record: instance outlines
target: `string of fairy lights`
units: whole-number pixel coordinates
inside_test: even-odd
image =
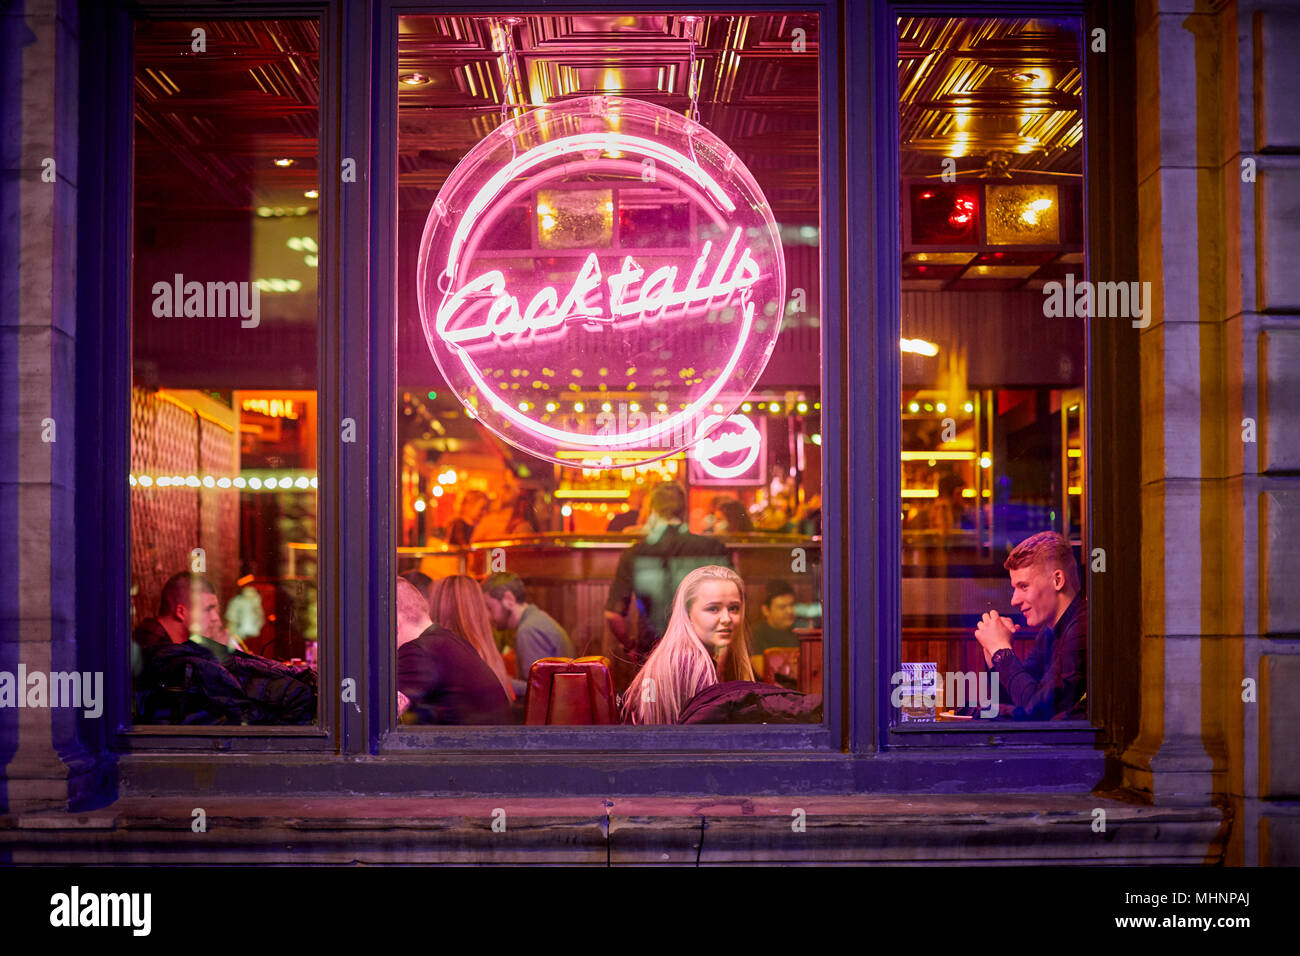
[[[129,487],[148,490],[175,488],[195,489],[200,488],[257,492],[292,492],[313,491],[318,488],[318,478],[314,472],[289,471],[281,473],[247,473],[236,476],[230,476],[131,473],[129,477]]]

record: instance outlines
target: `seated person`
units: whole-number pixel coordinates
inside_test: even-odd
[[[747,511],[738,499],[724,497],[715,500],[711,533],[716,535],[753,532],[753,524]]]
[[[514,630],[517,668],[512,684],[517,696],[526,694],[528,676],[534,662],[545,657],[574,657],[574,646],[565,629],[542,609],[526,601],[526,588],[520,576],[502,571],[487,577],[482,587],[485,604],[492,623],[497,628]]]
[[[433,624],[424,598],[406,579],[398,578],[396,583],[397,615],[397,677],[399,715],[406,714],[404,722],[455,725],[512,723],[511,700],[501,682],[469,641],[450,630]]]
[[[752,633],[751,654],[760,655],[771,647],[796,648],[800,646],[798,637],[793,630],[795,619],[795,596],[793,588],[788,582],[778,579],[768,581],[764,600],[760,607],[762,619]],[[778,684],[793,688],[797,683],[797,675],[779,672],[774,675]]]
[[[998,674],[1002,715],[1022,720],[1039,720],[1085,718],[1087,627],[1086,601],[1080,592],[1080,577],[1071,546],[1065,538],[1054,532],[1044,532],[1023,540],[1005,560],[1013,590],[1012,605],[1025,616],[1026,626],[1039,629],[1027,658],[1022,662],[1012,649],[1011,637],[1021,628],[993,611],[985,613],[974,631],[989,667]]]
[[[795,593],[793,587],[785,580],[773,579],[766,586],[765,598],[760,608],[763,619],[753,631],[751,653],[760,654],[770,647],[798,647],[799,641],[793,630],[795,619]]]
[[[431,619],[439,626],[447,628],[467,641],[502,686],[512,704],[517,700],[501,651],[496,644],[479,583],[467,575],[452,575],[441,579],[433,585],[429,607]]]
[[[727,547],[719,538],[690,533],[686,524],[687,502],[685,490],[674,482],[661,482],[649,493],[642,512],[645,517],[645,537],[624,551],[620,557],[608,595],[605,616],[615,637],[630,651],[636,664],[644,662],[666,627],[675,592],[689,571],[704,566],[729,563]],[[633,599],[638,604],[639,633],[630,634],[627,619]]]
[[[182,572],[169,579],[162,589],[158,617],[143,621],[133,634],[133,670],[136,694],[135,709],[139,723],[236,724],[311,723],[316,719],[317,703],[316,674],[306,665],[289,665],[248,653],[223,629],[214,585],[201,575]]]
[[[753,681],[744,604],[744,582],[733,569],[717,566],[704,566],[688,573],[677,588],[667,629],[623,696],[622,718],[625,723],[649,725],[675,724],[691,698],[720,681]]]
[[[230,656],[230,638],[223,629],[219,601],[214,587],[206,577],[192,572],[180,572],[168,579],[161,591],[157,616],[143,620],[132,632],[132,670],[137,676],[149,653],[157,648],[192,641],[210,651],[222,662]]]

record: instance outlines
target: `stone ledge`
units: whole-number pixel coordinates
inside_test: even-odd
[[[528,863],[674,865],[757,863],[1022,864],[1222,864],[1227,828],[1224,812],[1214,807],[1184,808],[1142,806],[1093,795],[987,795],[978,796],[857,796],[710,798],[675,797],[587,798],[447,797],[310,798],[126,798],[102,810],[80,813],[44,812],[0,817],[0,860],[25,864],[185,864],[260,863],[314,864],[455,863],[515,864]],[[192,832],[192,810],[200,805],[206,813],[207,833]],[[1106,809],[1106,833],[1092,831],[1092,811]],[[805,830],[797,833],[792,826],[795,808],[805,811]],[[505,810],[505,832],[492,831],[493,813]]]

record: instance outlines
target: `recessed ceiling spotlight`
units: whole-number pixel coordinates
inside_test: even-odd
[[[417,88],[427,86],[433,82],[431,76],[417,72],[412,72],[400,76],[399,81],[402,85],[413,88]]]
[[[314,199],[318,198],[319,194],[318,190],[314,189],[309,189],[304,194],[305,198]]]
[[[274,159],[274,164],[279,167],[287,167],[293,165],[294,161],[292,158],[287,158],[283,157]]]
[[[1040,75],[1035,72],[1027,70],[1013,70],[1007,72],[1005,75],[1014,82],[1023,83],[1032,83],[1040,79]]]

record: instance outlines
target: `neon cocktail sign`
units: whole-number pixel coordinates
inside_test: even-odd
[[[628,255],[618,272],[605,279],[608,290],[604,303],[593,304],[590,297],[601,293],[602,277],[597,254],[589,254],[568,293],[561,299],[555,286],[546,286],[539,290],[521,313],[519,300],[508,291],[504,273],[490,270],[445,296],[437,317],[436,330],[442,341],[453,347],[492,339],[496,343],[513,336],[537,336],[553,331],[563,334],[571,323],[587,326],[594,323],[617,326],[665,317],[674,306],[686,310],[729,297],[738,292],[744,294],[761,276],[749,248],[745,247],[732,268],[742,231],[736,228],[707,284],[701,284],[712,253],[713,242],[707,240],[682,290],[675,287],[679,271],[677,266],[662,266],[642,282],[646,272]],[[484,319],[467,325],[457,321],[472,302],[490,299]]]
[[[447,180],[426,222],[419,263],[419,301],[426,339],[443,375],[468,411],[503,438],[532,453],[558,462],[560,450],[643,449],[645,462],[672,453],[695,441],[703,421],[735,407],[717,408],[720,393],[741,397],[753,386],[771,354],[784,305],[785,271],[778,231],[760,189],[738,158],[722,142],[686,117],[651,104],[614,97],[590,97],[526,114],[478,143]],[[536,240],[503,250],[496,239],[511,213],[532,209],[539,188],[586,190],[601,184],[636,208],[655,208],[680,217],[691,206],[688,229],[677,229],[672,238],[624,245],[621,233],[597,236],[590,249],[538,249]],[[571,413],[576,394],[651,404],[659,413],[620,416],[616,431]]]

